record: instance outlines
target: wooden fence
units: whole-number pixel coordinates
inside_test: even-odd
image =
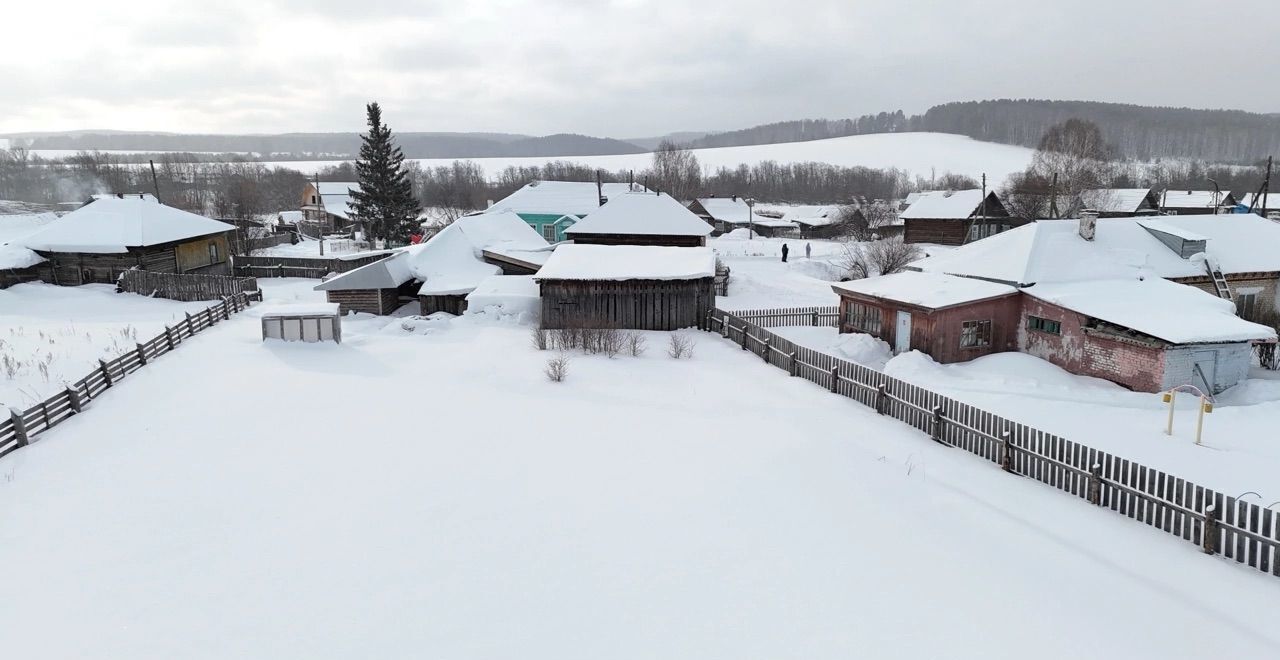
[[[206,300],[217,300],[234,294],[257,292],[258,286],[255,278],[212,275],[168,273],[140,270],[129,270],[123,272],[117,281],[117,290],[149,296],[155,296],[186,302]]]
[[[385,258],[392,252],[378,252],[351,258],[326,257],[328,258],[256,256],[232,256],[233,272],[239,276],[266,277],[283,277],[320,278],[329,273],[343,273]]]
[[[787,326],[807,326],[834,327],[838,325],[838,306],[823,306],[821,307],[804,307],[746,310],[736,310],[729,312],[740,319],[748,321],[760,327],[765,328]]]
[[[803,317],[802,309],[738,311],[713,310],[710,328],[770,364],[854,400],[929,434],[934,441],[975,454],[1010,473],[1033,479],[1196,544],[1207,554],[1218,554],[1258,570],[1280,577],[1280,512],[1197,485],[1189,481],[1010,420],[863,366],[796,344],[763,328],[750,318],[781,325],[778,319]],[[820,315],[832,308],[808,308]]]
[[[160,356],[177,348],[186,340],[249,306],[251,298],[247,293],[236,293],[194,315],[188,313],[184,320],[148,341],[137,344],[135,349],[110,361],[100,360],[98,368],[61,392],[23,411],[10,409],[7,419],[0,419],[0,457],[27,445],[33,438],[81,412],[99,395]]]
[[[293,234],[289,233],[282,233],[269,236],[256,238],[247,238],[233,241],[234,254],[248,254],[255,250],[268,248],[286,244],[292,244],[295,240]]]

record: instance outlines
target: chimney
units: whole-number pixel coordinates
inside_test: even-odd
[[[1093,241],[1095,237],[1098,218],[1098,211],[1091,209],[1083,209],[1080,213],[1078,232],[1081,237],[1088,241]]]

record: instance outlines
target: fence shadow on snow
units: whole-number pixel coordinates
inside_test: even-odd
[[[734,311],[714,310],[708,327],[794,377],[803,378],[925,432],[936,442],[972,453],[1012,474],[1027,477],[1199,545],[1206,554],[1218,554],[1266,573],[1280,577],[1280,513],[1215,491],[1189,481],[1010,420],[863,366],[789,341],[765,328],[792,325],[837,326],[837,307]]]

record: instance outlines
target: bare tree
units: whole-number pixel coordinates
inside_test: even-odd
[[[917,245],[904,243],[899,237],[868,242],[846,242],[837,264],[845,270],[847,279],[859,279],[879,275],[886,275],[901,272],[912,262],[922,257],[923,253]]]
[[[693,199],[701,188],[701,173],[698,160],[692,151],[673,142],[664,140],[653,153],[652,168],[646,173],[650,178],[650,186],[668,194],[679,200]]]

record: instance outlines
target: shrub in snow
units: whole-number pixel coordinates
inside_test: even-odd
[[[691,335],[684,332],[675,332],[670,335],[668,350],[668,355],[674,359],[692,358],[693,354],[694,341]]]
[[[625,332],[624,341],[627,350],[631,356],[636,357],[640,356],[645,351],[646,345],[646,338],[640,333],[635,331]]]
[[[553,382],[562,382],[567,375],[567,369],[570,359],[567,354],[562,353],[547,361],[544,372],[548,379]]]
[[[626,344],[623,332],[617,328],[607,327],[595,327],[599,325],[589,321],[580,326],[543,330],[547,335],[546,346],[559,350],[581,350],[588,354],[605,354],[610,357],[614,357],[623,350]]]
[[[534,347],[538,350],[542,351],[548,348],[550,340],[550,335],[548,330],[538,327],[532,328],[531,340]]]
[[[846,279],[858,280],[877,275],[886,275],[900,272],[910,263],[922,257],[923,253],[915,244],[904,244],[901,238],[893,238],[864,243],[850,242],[843,245],[843,254],[839,256],[838,265],[844,270]]]

